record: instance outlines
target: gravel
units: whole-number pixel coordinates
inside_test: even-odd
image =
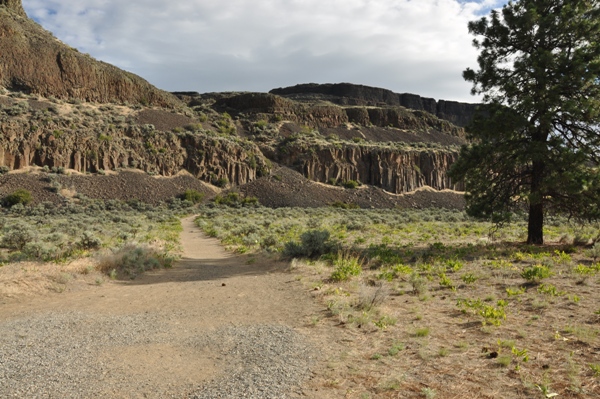
[[[127,346],[172,343],[166,321],[169,315],[149,314],[114,316],[89,315],[77,312],[58,312],[49,314],[26,316],[0,323],[0,398],[89,398],[137,397],[154,398],[292,398],[301,395],[300,386],[309,376],[314,357],[314,351],[304,337],[289,327],[268,325],[228,327],[208,333],[200,333],[179,343],[190,350],[207,349],[218,356],[225,372],[203,386],[190,387],[184,384],[177,386],[160,384],[160,375],[146,378],[126,378],[127,373],[117,367],[104,364],[102,354],[113,352]]]
[[[314,355],[313,351],[301,336],[288,327],[278,326],[246,326],[244,327],[232,327],[224,330],[218,331],[206,340],[200,340],[196,345],[220,347],[221,358],[236,360],[228,362],[225,376],[216,379],[203,387],[193,395],[194,399],[235,398],[282,398],[295,397],[301,395],[300,384],[309,377]],[[292,393],[289,388],[295,388]]]

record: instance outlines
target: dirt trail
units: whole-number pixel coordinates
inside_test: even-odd
[[[254,326],[269,325],[289,327],[302,336],[314,335],[309,323],[311,316],[318,314],[320,310],[293,275],[285,271],[287,265],[277,261],[251,256],[235,256],[224,251],[216,240],[205,237],[193,223],[192,217],[183,220],[184,229],[181,238],[184,251],[182,259],[171,269],[152,272],[131,281],[116,281],[82,291],[48,295],[0,304],[0,334],[4,331],[3,325],[55,314],[76,314],[91,322],[116,317],[124,323],[131,317],[153,318],[151,324],[124,328],[126,335],[137,328],[141,333],[156,328],[154,335],[142,343],[124,344],[116,339],[113,348],[110,339],[95,355],[104,370],[118,370],[114,377],[105,377],[103,385],[109,387],[98,393],[98,397],[160,397],[168,392],[173,397],[183,397],[199,384],[222,375],[236,359],[225,359],[215,354],[220,344],[191,346],[189,342],[231,326]],[[73,340],[73,347],[77,348],[77,331],[73,330],[64,338]],[[33,324],[25,335],[34,341],[37,333]],[[58,397],[62,393],[49,391],[49,397]],[[318,347],[317,339],[306,338]],[[305,390],[303,394],[312,397],[311,393]]]

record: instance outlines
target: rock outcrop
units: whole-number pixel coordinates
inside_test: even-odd
[[[0,0],[0,6],[4,6],[9,10],[22,17],[27,17],[22,5],[21,0]]]
[[[13,103],[3,106],[0,101],[0,164],[13,169],[20,169],[33,165],[73,169],[82,173],[121,168],[137,168],[153,174],[172,176],[184,169],[201,180],[215,183],[241,185],[269,172],[270,163],[262,154],[257,146],[249,142],[239,142],[228,137],[212,134],[196,126],[191,130],[176,128],[177,132],[156,130],[153,124],[138,124],[139,118],[148,119],[148,110],[139,111],[126,116],[132,110],[108,106],[101,112],[91,107],[72,106],[63,104],[60,112],[53,103],[40,101],[1,97],[4,103]],[[161,117],[165,111],[156,110],[157,116]]]
[[[324,99],[341,105],[370,106],[400,106],[411,109],[424,111],[462,127],[466,126],[473,119],[477,104],[472,104],[441,100],[437,101],[432,98],[425,98],[418,95],[406,93],[400,94],[385,89],[345,83],[337,84],[301,84],[290,87],[274,89],[269,92],[292,99]]]
[[[411,94],[398,94],[388,90],[351,84],[303,85],[273,90],[269,93],[216,93],[200,94],[193,92],[166,93],[137,76],[96,60],[64,44],[27,17],[20,0],[0,0],[0,165],[15,170],[35,165],[51,168],[73,169],[82,173],[131,168],[139,169],[153,175],[172,176],[184,169],[197,179],[223,186],[230,185],[241,186],[265,176],[264,181],[271,179],[272,161],[295,169],[308,179],[319,182],[342,182],[354,180],[371,186],[363,199],[367,205],[379,187],[392,193],[407,193],[426,186],[439,190],[463,188],[448,177],[448,170],[458,155],[458,146],[465,143],[464,127],[472,118],[476,105],[425,98]]]
[[[392,127],[405,130],[420,131],[426,131],[433,130],[453,136],[464,138],[464,130],[446,120],[441,119],[427,112],[409,110],[402,106],[385,105],[381,107],[368,106],[343,106],[320,104],[309,104],[291,100],[271,93],[245,93],[237,95],[233,95],[217,99],[214,105],[226,109],[233,109],[239,112],[272,116],[302,124],[319,129],[335,128],[351,122],[363,126]]]
[[[83,54],[59,41],[35,22],[27,18],[20,0],[0,0],[0,85],[8,89],[64,99],[76,99],[93,102],[132,103],[170,107],[180,104],[179,100],[172,94],[159,90],[143,79],[133,74],[94,59],[90,55]]]
[[[293,145],[287,147],[276,160],[280,163],[292,167],[298,170],[311,180],[326,183],[336,182],[340,183],[352,180],[362,183],[375,186],[396,194],[410,192],[427,185],[437,190],[449,189],[458,190],[462,189],[462,184],[457,184],[448,177],[449,168],[457,159],[459,153],[434,150],[403,150],[392,148],[373,147],[353,145],[337,146],[327,146],[307,149]]]

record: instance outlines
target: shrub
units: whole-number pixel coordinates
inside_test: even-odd
[[[295,258],[302,257],[306,256],[303,248],[301,244],[297,242],[293,241],[289,241],[284,244],[283,253],[284,256],[291,258]]]
[[[533,266],[525,268],[521,274],[521,277],[525,279],[530,282],[536,283],[540,281],[545,278],[552,276],[553,274],[547,266],[539,264]]]
[[[31,192],[27,190],[23,189],[19,189],[12,193],[8,195],[4,198],[2,202],[3,206],[11,207],[17,204],[21,204],[26,205],[31,202],[33,198]]]
[[[296,257],[306,257],[311,258],[318,257],[330,251],[332,247],[331,243],[329,242],[330,234],[328,230],[308,230],[300,235],[300,243],[290,241],[285,244],[283,251],[284,256],[293,258]]]
[[[600,256],[600,242],[596,242],[591,249],[587,251],[587,255],[590,257],[592,257],[595,262]]]
[[[201,193],[196,190],[191,189],[187,189],[181,196],[181,199],[184,200],[189,201],[195,204],[202,202],[205,196],[205,194]]]
[[[351,277],[360,275],[362,271],[362,267],[361,262],[358,256],[347,254],[338,254],[332,263],[335,268],[331,276],[332,281],[343,281],[347,280]]]
[[[309,257],[313,257],[320,256],[328,252],[331,248],[329,241],[330,236],[330,232],[327,230],[310,230],[303,233],[300,237],[302,246]]]
[[[506,319],[506,314],[505,309],[507,302],[502,300],[498,300],[496,306],[486,304],[479,299],[457,299],[457,305],[462,311],[464,313],[470,312],[474,314],[477,314],[483,318],[482,325],[491,324],[495,326],[500,326],[501,322]]]
[[[360,184],[358,181],[354,180],[346,180],[348,181],[344,181],[343,184],[344,187],[350,189],[354,189],[361,185]]]
[[[173,258],[164,253],[160,253],[154,249],[147,246],[141,246],[137,244],[129,244],[111,254],[103,256],[99,261],[97,265],[97,269],[104,273],[120,274],[129,277],[133,279],[138,275],[146,271],[162,267],[167,268],[172,266]]]
[[[378,306],[382,304],[388,296],[389,292],[383,284],[380,284],[373,286],[362,284],[360,286],[357,307],[362,310],[369,311]]]
[[[224,177],[220,178],[216,178],[216,177],[212,180],[212,184],[218,187],[222,188],[226,187],[229,183],[229,181],[228,179]]]
[[[84,231],[81,238],[79,242],[80,247],[84,249],[96,249],[100,247],[102,243],[102,242],[99,238],[95,236],[93,232],[89,231]]]
[[[62,185],[57,180],[53,180],[50,185],[50,190],[55,193],[59,193],[62,188]]]
[[[232,207],[238,207],[236,208],[247,206],[255,206],[259,205],[258,199],[255,197],[241,197],[239,193],[235,192],[228,192],[226,196],[218,195],[214,198],[214,203],[218,205],[222,205]]]
[[[13,226],[5,233],[0,242],[0,245],[5,248],[16,250],[22,250],[26,244],[34,240],[36,234],[26,225],[17,224]]]
[[[63,253],[59,248],[52,244],[36,241],[32,241],[25,244],[22,249],[22,252],[29,257],[46,261],[55,260],[59,259],[63,254]]]
[[[352,203],[347,203],[340,201],[336,201],[330,204],[331,207],[343,209],[360,209],[360,207],[358,204]]]
[[[9,168],[8,166],[0,166],[0,175],[2,175],[8,173],[10,169]]]
[[[413,289],[413,293],[417,295],[422,295],[426,293],[427,291],[427,286],[426,279],[422,277],[419,273],[413,272],[410,276],[409,281]]]
[[[263,249],[268,249],[276,247],[278,245],[278,241],[276,236],[272,234],[270,234],[263,238],[260,244]]]

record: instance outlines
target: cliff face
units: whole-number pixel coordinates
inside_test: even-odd
[[[405,193],[426,186],[439,190],[448,189],[461,190],[462,186],[451,181],[448,175],[449,168],[458,158],[458,147],[464,143],[464,129],[425,111],[411,110],[399,105],[378,104],[381,106],[351,105],[338,105],[311,97],[299,98],[287,98],[270,93],[228,93],[214,96],[214,106],[221,111],[226,111],[243,120],[245,130],[251,133],[251,139],[258,143],[264,155],[277,163],[291,167],[311,180],[324,183],[354,180],[381,188],[393,193]],[[186,93],[187,100],[196,103],[203,96]],[[377,97],[370,97],[372,102],[377,98],[385,98],[391,92],[381,91]]]
[[[271,173],[272,161],[292,167],[309,179],[320,182],[356,180],[395,193],[406,193],[427,185],[437,190],[462,188],[448,178],[447,172],[457,157],[458,146],[465,143],[464,126],[472,117],[476,105],[430,99],[410,94],[398,94],[388,90],[349,84],[323,85],[301,85],[265,93],[220,93],[200,94],[192,92],[169,93],[159,90],[137,76],[93,59],[62,43],[27,17],[20,0],[0,0],[0,166],[18,169],[34,165],[72,169],[83,173],[122,168],[137,168],[152,174],[171,176],[184,169],[199,179],[221,185],[243,185]]]
[[[462,127],[466,126],[473,118],[477,105],[452,101],[437,100],[430,98],[426,98],[413,94],[406,93],[400,94],[384,89],[346,83],[338,84],[302,84],[291,87],[274,89],[269,92],[288,98],[298,99],[321,98],[342,105],[379,106],[400,106],[411,109],[424,111]]]
[[[153,174],[172,176],[184,168],[201,180],[209,182],[229,182],[236,185],[244,184],[268,173],[270,165],[256,145],[248,142],[241,142],[195,127],[188,130],[178,127],[177,132],[156,130],[153,125],[137,123],[138,115],[143,115],[148,111],[136,111],[126,108],[109,107],[101,112],[91,107],[61,105],[61,111],[53,103],[31,100],[9,100],[5,97],[0,99],[9,104],[3,106],[0,100],[0,164],[13,169],[20,169],[32,165],[69,168],[83,173],[134,167]],[[153,111],[164,117],[168,112]]]
[[[26,18],[27,16],[22,6],[21,0],[0,0],[0,6],[4,6],[9,10],[15,13],[16,14]]]
[[[342,126],[348,123],[353,123],[364,126],[391,127],[404,130],[421,131],[433,130],[456,137],[464,138],[464,130],[456,125],[425,112],[415,112],[400,106],[393,106],[385,105],[381,107],[353,106],[340,106],[320,104],[308,104],[295,101],[276,95],[268,93],[246,93],[218,99],[215,103],[217,107],[231,108],[239,112],[256,114],[271,115],[319,129],[334,128]]]
[[[0,164],[15,170],[34,165],[74,169],[82,173],[123,168],[137,168],[152,174],[171,176],[184,169],[199,179],[217,184],[243,185],[270,173],[272,161],[295,169],[311,180],[324,183],[354,180],[395,193],[406,193],[427,185],[438,190],[463,188],[450,180],[446,173],[457,157],[462,129],[423,112],[405,110],[401,107],[348,107],[300,104],[271,94],[249,94],[219,97],[212,110],[206,103],[189,110],[184,114],[166,110],[112,105],[74,104],[58,101],[53,102],[16,93],[0,96]],[[221,107],[235,106],[244,110],[230,116],[218,111]]]
[[[171,94],[158,89],[139,77],[108,64],[100,62],[60,42],[36,23],[28,18],[23,10],[20,0],[0,0],[0,17],[0,85],[8,89],[38,94],[47,97],[68,98],[99,102],[123,102],[170,107],[180,104],[177,98]]]
[[[382,188],[387,191],[394,193],[404,193],[413,191],[424,186],[428,186],[437,190],[450,189],[461,190],[463,185],[454,183],[447,175],[449,168],[456,160],[458,156],[457,152],[449,152],[429,150],[422,151],[347,145],[342,147],[336,146],[330,146],[307,150],[299,146],[290,146],[277,160],[282,164],[293,167],[302,172],[308,179],[320,182],[342,182],[353,180]]]

